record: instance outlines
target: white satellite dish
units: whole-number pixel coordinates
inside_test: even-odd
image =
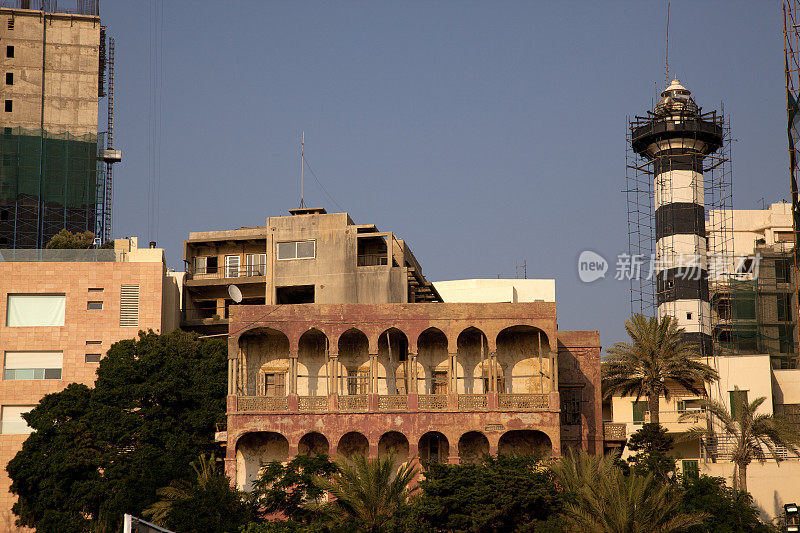
[[[237,286],[232,284],[228,286],[228,293],[231,298],[234,302],[238,304],[242,301],[242,295],[241,290]]]

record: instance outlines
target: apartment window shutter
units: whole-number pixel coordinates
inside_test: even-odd
[[[120,323],[120,327],[139,327],[139,285],[122,285],[121,290]]]

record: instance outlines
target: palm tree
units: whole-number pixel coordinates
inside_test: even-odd
[[[684,328],[678,328],[677,322],[673,317],[667,316],[660,320],[656,317],[648,318],[640,314],[635,314],[624,324],[631,341],[614,343],[602,365],[602,384],[606,398],[617,392],[625,396],[647,397],[651,423],[659,423],[659,399],[662,394],[669,400],[668,382],[675,382],[698,395],[703,395],[703,383],[718,379],[718,374],[714,369],[699,361],[700,356],[696,345],[684,340]]]
[[[346,520],[350,527],[356,526],[365,531],[372,532],[380,531],[398,508],[405,503],[411,492],[409,485],[418,472],[417,468],[407,464],[397,466],[394,457],[390,455],[373,459],[369,459],[363,455],[353,455],[350,460],[337,461],[340,470],[327,479],[318,477],[315,482],[332,497],[328,503],[323,505],[321,510],[335,517]]]
[[[669,533],[684,530],[689,527],[700,524],[709,516],[701,513],[687,513],[680,511],[681,496],[672,485],[659,482],[650,474],[643,476],[632,474],[626,477],[620,468],[614,464],[615,456],[611,454],[605,456],[589,455],[582,449],[577,453],[570,451],[551,468],[562,488],[569,496],[566,500],[563,516],[570,530],[597,533]]]
[[[706,409],[718,420],[724,433],[733,438],[733,447],[731,451],[731,458],[735,465],[734,482],[734,489],[747,492],[747,467],[754,459],[764,464],[768,452],[778,463],[781,459],[775,447],[780,445],[796,454],[800,453],[800,433],[797,428],[778,417],[769,414],[755,413],[767,398],[759,397],[751,402],[739,401],[733,408],[734,416],[724,404],[716,400],[709,400],[705,402]],[[705,427],[695,427],[686,433],[680,440],[691,440],[705,437],[705,439],[718,437],[713,428]],[[681,416],[681,421],[692,416],[689,412]],[[735,390],[739,390],[738,385]]]

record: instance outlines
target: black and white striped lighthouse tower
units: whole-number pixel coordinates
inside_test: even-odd
[[[652,163],[655,204],[655,251],[656,301],[659,317],[674,316],[688,338],[700,345],[703,355],[712,355],[708,270],[708,250],[705,222],[703,167],[705,157],[719,149],[723,141],[722,120],[715,112],[703,113],[690,96],[690,92],[675,78],[662,93],[662,97],[655,109],[631,124],[632,150]]]

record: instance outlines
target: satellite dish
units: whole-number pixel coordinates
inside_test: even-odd
[[[232,284],[228,286],[228,293],[231,298],[234,302],[238,304],[242,301],[242,294],[240,290],[237,286]]]

